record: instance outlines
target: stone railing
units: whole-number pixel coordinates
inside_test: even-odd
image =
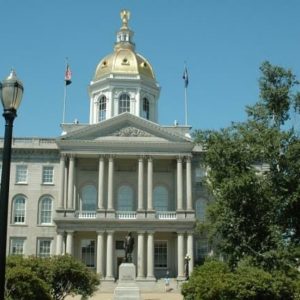
[[[94,211],[76,211],[75,213],[75,217],[79,218],[80,219],[95,219],[97,215],[98,214]]]
[[[162,220],[173,220],[177,219],[176,212],[174,211],[157,211],[156,214],[156,218]]]
[[[116,211],[115,217],[118,219],[136,219],[136,212],[134,211]]]

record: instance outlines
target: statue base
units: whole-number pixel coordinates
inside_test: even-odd
[[[122,263],[119,268],[119,282],[117,287],[116,288],[115,287],[113,300],[139,300],[143,299],[141,297],[140,290],[135,281],[136,268],[134,264],[132,263]]]

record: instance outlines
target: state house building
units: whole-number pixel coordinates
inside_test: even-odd
[[[181,280],[185,276],[184,257],[190,255],[189,270],[193,269],[194,264],[201,260],[208,250],[206,239],[194,236],[194,229],[197,218],[202,220],[208,197],[202,185],[203,173],[201,166],[202,149],[199,145],[195,145],[189,134],[190,127],[177,125],[167,126],[158,124],[158,103],[160,91],[152,66],[146,58],[136,52],[133,40],[133,32],[128,28],[129,11],[121,11],[122,26],[117,33],[113,52],[100,60],[89,86],[90,111],[89,124],[62,124],[63,134],[57,138],[18,138],[13,140],[13,149],[11,169],[7,253],[14,254],[45,256],[68,253],[82,261],[101,275],[103,280],[112,281],[118,279],[118,266],[124,257],[123,242],[126,235],[131,232],[135,240],[133,259],[137,272],[137,280],[152,281],[165,276],[167,269],[171,277]]]

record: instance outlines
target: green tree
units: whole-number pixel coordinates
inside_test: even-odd
[[[247,108],[248,118],[245,122],[233,124],[227,128],[217,131],[195,131],[196,141],[206,145],[205,162],[209,168],[208,187],[216,200],[209,211],[208,217],[210,232],[210,236],[233,268],[237,266],[238,262],[245,257],[251,256],[254,264],[259,265],[268,270],[275,268],[283,268],[287,271],[298,266],[300,230],[300,219],[297,213],[300,207],[300,140],[293,128],[288,128],[286,122],[292,109],[299,111],[299,92],[295,91],[298,82],[292,72],[266,62],[261,65],[260,92],[260,100],[253,106]]]
[[[55,256],[47,258],[30,257],[26,258],[19,256],[10,256],[7,260],[6,283],[6,300],[49,299],[60,300],[64,299],[69,295],[81,295],[84,297],[91,296],[96,289],[100,282],[97,274],[90,270],[78,260],[69,255]]]

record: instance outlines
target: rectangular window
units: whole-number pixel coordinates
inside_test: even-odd
[[[27,176],[28,174],[27,165],[17,165],[16,168],[16,183],[20,183],[22,184],[27,183]]]
[[[10,254],[15,255],[23,255],[24,253],[24,248],[25,238],[11,238],[10,249]]]
[[[124,250],[124,241],[118,240],[116,242],[116,249],[119,250]]]
[[[54,170],[53,166],[43,166],[43,170],[42,179],[43,184],[53,184],[53,178]]]
[[[49,239],[39,239],[38,242],[38,251],[37,255],[40,257],[49,257],[51,253],[51,240]]]
[[[81,254],[82,262],[88,267],[94,268],[95,266],[95,240],[91,240],[85,239],[81,241]]]
[[[196,254],[197,262],[199,263],[203,263],[209,252],[208,238],[201,238],[197,240],[196,245]]]
[[[154,262],[155,268],[167,268],[167,241],[155,241],[154,246]]]

